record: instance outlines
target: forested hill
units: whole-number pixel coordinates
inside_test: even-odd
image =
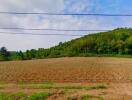
[[[39,59],[57,57],[61,57],[78,56],[112,56],[110,55],[115,56],[119,55],[122,56],[127,55],[131,56],[132,54],[132,29],[130,28],[117,28],[119,29],[112,30],[112,31],[96,33],[94,34],[90,34],[83,37],[72,40],[68,42],[63,43],[59,43],[59,45],[52,47],[48,49],[41,48],[36,50],[35,49],[29,50],[28,50],[25,52],[20,52],[22,51],[16,52],[10,52],[5,49],[7,48],[2,47],[0,51],[0,60],[22,60],[35,59]]]

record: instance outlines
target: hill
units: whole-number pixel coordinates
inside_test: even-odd
[[[62,44],[61,42],[59,45],[49,49],[51,50],[50,55],[55,55],[72,56],[80,56],[78,55],[86,56],[92,54],[92,55],[97,54],[110,54],[117,55],[117,54],[121,55],[128,54],[128,55],[132,54],[132,29],[123,28],[119,28],[112,31],[104,32],[93,34],[87,35],[83,37],[76,39],[73,40]]]
[[[6,49],[2,50],[4,49],[0,50],[1,57],[0,55],[1,60],[19,60],[36,59],[50,58],[57,57],[63,57],[80,56],[122,56],[127,55],[127,57],[132,55],[132,29],[130,28],[120,28],[106,32],[102,32],[93,34],[86,35],[80,38],[75,39],[64,43],[59,43],[59,45],[52,47],[48,49],[40,48],[36,50],[35,49],[29,50],[28,50],[25,52],[20,52],[22,51],[16,52],[6,52],[5,53]]]

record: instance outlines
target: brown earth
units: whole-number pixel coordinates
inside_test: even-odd
[[[121,83],[121,82],[125,83],[127,82],[131,82],[132,78],[132,59],[122,58],[109,58],[93,57],[89,58],[83,57],[76,57],[74,58],[65,58],[47,59],[41,60],[21,61],[16,61],[4,62],[0,62],[0,81],[13,82],[32,82],[30,81],[37,82],[49,81],[58,82],[64,82],[89,83],[97,83],[101,82],[110,83],[116,82]]]
[[[75,98],[71,100],[82,100],[81,97],[82,95],[86,95],[97,96],[102,98],[104,99],[99,99],[93,98],[87,99],[90,100],[132,100],[132,83],[118,83],[102,84],[106,86],[106,88],[102,89],[101,88],[95,89],[64,89],[65,88],[58,89],[52,88],[48,89],[38,88],[35,87],[48,85],[50,84],[13,84],[9,83],[7,84],[1,84],[2,88],[0,90],[0,94],[1,92],[10,93],[16,93],[20,92],[25,93],[29,95],[33,93],[40,92],[48,92],[52,94],[53,95],[49,96],[47,100],[69,100],[67,99],[68,97]],[[80,86],[78,87],[83,86],[98,86],[101,84],[95,83],[93,84],[87,83],[88,84],[84,83],[56,83],[52,85],[55,86]],[[24,87],[21,87],[22,86]]]
[[[35,92],[49,92],[53,94],[47,99],[50,100],[65,100],[69,97],[75,98],[75,100],[80,100],[81,95],[85,95],[86,94],[90,95],[99,96],[103,98],[105,100],[132,100],[132,59],[124,58],[115,58],[95,57],[75,57],[71,58],[57,58],[40,60],[20,61],[0,62],[0,92],[12,92],[10,93],[19,92],[23,92],[29,94]],[[68,89],[69,93],[63,94],[63,92],[67,90],[63,89],[44,89],[40,87],[40,88],[35,88],[44,84],[27,84],[23,82],[28,82],[26,83],[34,82],[44,82],[47,81],[47,85],[48,85],[53,82],[54,83],[58,84],[58,86],[67,85],[79,86],[94,85],[103,84],[107,85],[107,89],[93,89],[89,90],[85,89]],[[20,87],[19,81],[22,85],[26,86],[24,88]],[[97,100],[93,98],[89,100]]]

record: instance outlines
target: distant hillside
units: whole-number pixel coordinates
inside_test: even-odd
[[[8,59],[11,60],[15,60],[32,59],[39,59],[53,57],[57,57],[82,56],[112,56],[110,55],[114,56],[121,55],[119,56],[127,55],[131,56],[132,54],[132,29],[130,28],[117,28],[119,29],[112,30],[112,31],[96,33],[94,34],[90,34],[83,37],[72,40],[68,42],[63,43],[59,43],[59,45],[52,47],[48,49],[41,48],[37,50],[33,49],[32,50],[28,50],[25,52],[10,52],[9,56],[8,54]],[[0,54],[2,54],[1,52]]]
[[[61,43],[57,46],[51,48],[49,56],[55,56],[59,55],[64,56],[77,56],[82,55],[86,56],[92,54],[110,54],[117,55],[115,54],[124,55],[131,55],[132,53],[132,29],[123,28],[119,28],[112,31],[104,32],[102,32],[94,34],[87,35],[83,37],[76,39],[73,40],[65,43]]]

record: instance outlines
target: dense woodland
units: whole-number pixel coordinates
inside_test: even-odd
[[[0,50],[0,59],[1,61],[14,60],[22,60],[39,59],[47,58],[60,57],[65,57],[82,56],[119,56],[117,55],[122,56],[127,55],[131,57],[132,55],[132,29],[130,28],[117,28],[119,29],[112,30],[112,31],[96,33],[94,34],[90,34],[83,37],[72,40],[68,42],[62,43],[61,42],[56,46],[52,47],[48,49],[40,48],[36,50],[37,49],[27,50],[26,52],[18,51],[8,51],[5,47],[1,47]]]

